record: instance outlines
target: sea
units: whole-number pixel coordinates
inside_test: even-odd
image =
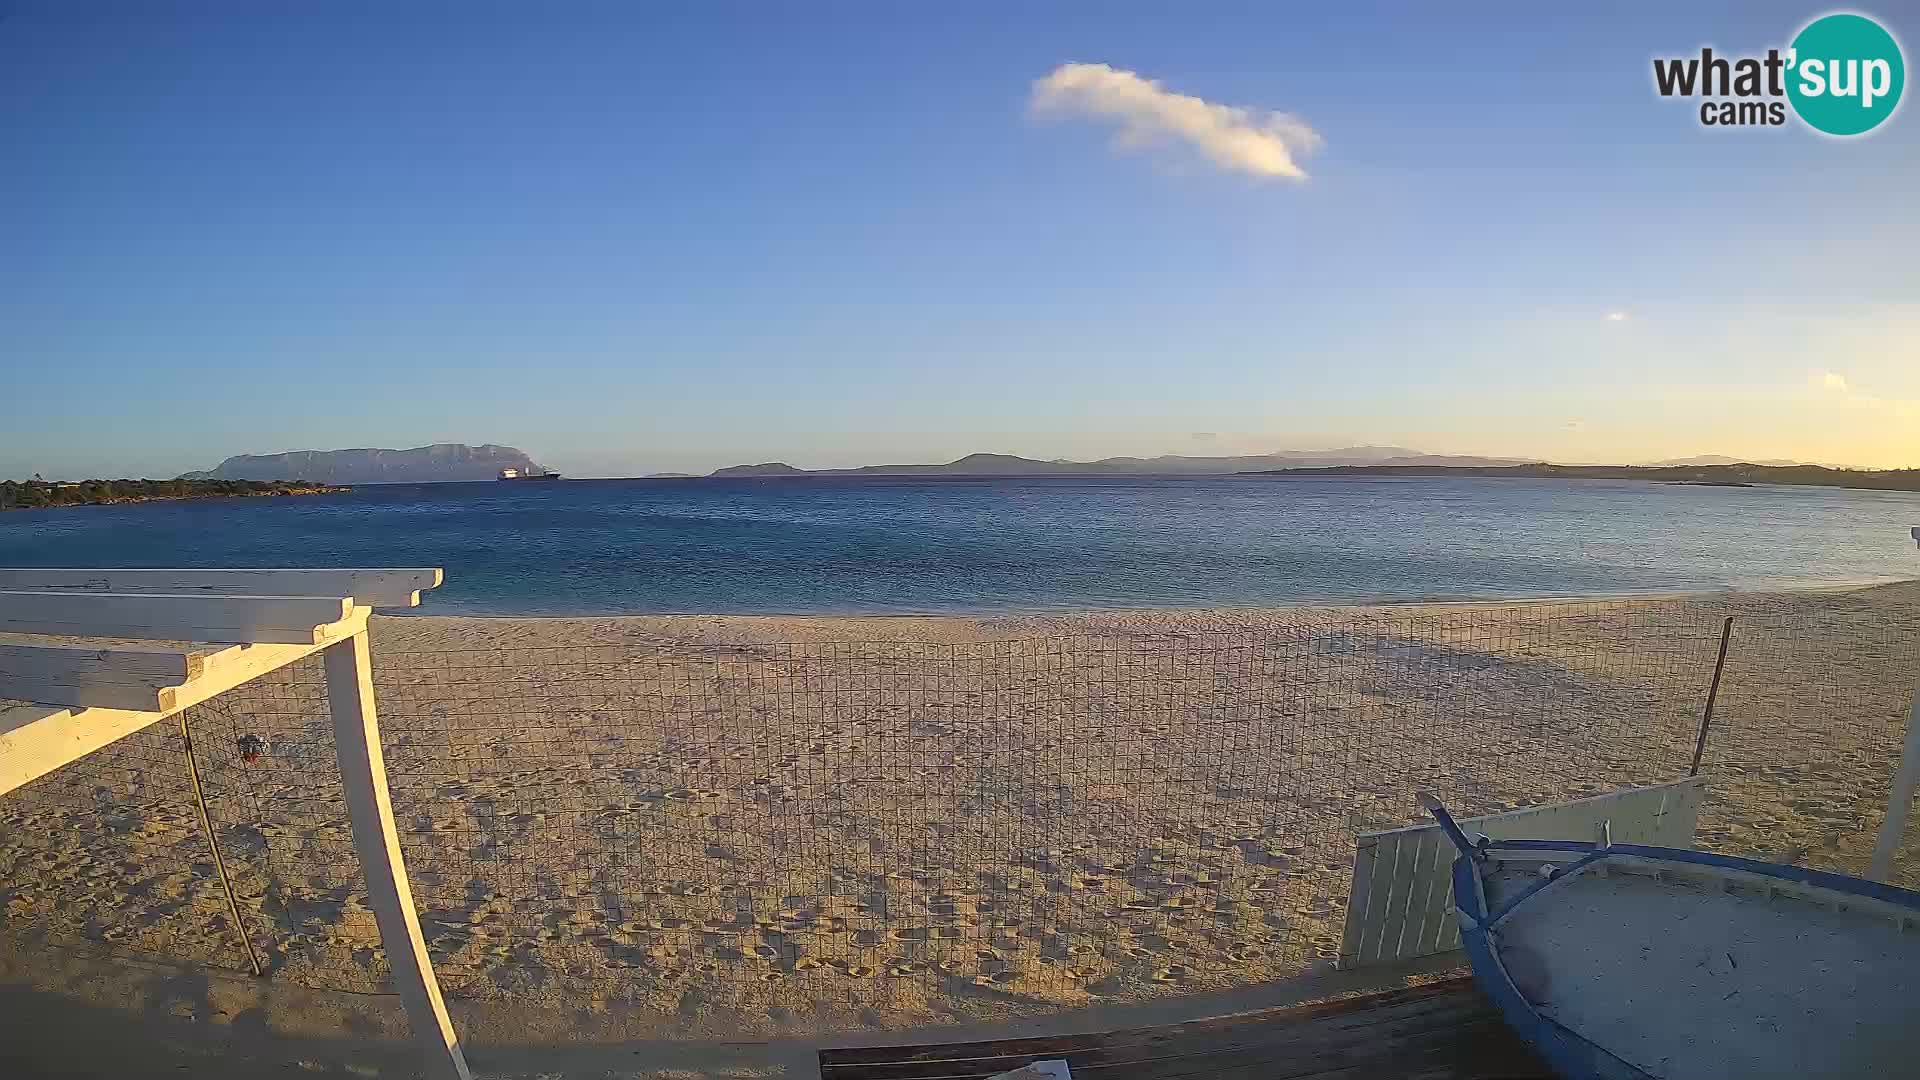
[[[1908,531],[1920,522],[1920,494],[1807,487],[1705,487],[1608,480],[1284,476],[1146,477],[644,479],[361,486],[346,494],[196,500],[16,511],[0,514],[0,566],[231,567],[444,567],[446,585],[428,594],[417,614],[564,615],[651,613],[829,614],[1000,613],[1167,606],[1231,607],[1641,593],[1879,582],[1920,577],[1920,553]]]

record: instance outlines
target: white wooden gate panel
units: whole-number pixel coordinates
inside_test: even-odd
[[[1453,913],[1451,867],[1457,853],[1436,824],[1365,834],[1358,838],[1339,965],[1344,969],[1401,962],[1459,948],[1458,928]],[[1690,848],[1704,791],[1704,778],[1695,777],[1673,783],[1625,790],[1579,800],[1462,820],[1463,830],[1499,839],[1595,840],[1604,821],[1614,842]]]

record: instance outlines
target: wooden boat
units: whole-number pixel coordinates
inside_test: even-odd
[[[1920,1076],[1920,893],[1843,875],[1688,850],[1612,843],[1469,838],[1436,801],[1428,806],[1461,854],[1453,864],[1453,887],[1462,940],[1478,982],[1514,1030],[1567,1080],[1689,1080]]]

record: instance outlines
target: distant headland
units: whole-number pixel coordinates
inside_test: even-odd
[[[1767,484],[1920,491],[1920,469],[1890,470],[1852,469],[1775,460],[1756,464],[1713,455],[1641,465],[1561,465],[1512,459],[1426,454],[1400,447],[1350,447],[1342,449],[1225,457],[1166,456],[1151,458],[1116,457],[1087,462],[1035,459],[978,452],[941,465],[880,465],[841,469],[806,470],[781,461],[741,465],[715,470],[712,477],[897,476],[1161,476],[1280,475],[1304,478],[1319,476],[1465,476],[1514,479],[1624,479],[1721,487]]]
[[[299,482],[275,481],[186,479],[165,480],[133,479],[50,482],[36,479],[27,481],[0,481],[0,510],[25,509],[74,505],[101,505],[162,500],[323,494],[351,491],[349,487]]]
[[[500,445],[434,444],[410,449],[372,449],[306,450],[264,455],[236,455],[210,470],[183,474],[181,479],[301,481],[329,484],[369,484],[492,481],[509,468],[519,475],[541,475],[552,472],[515,447]]]

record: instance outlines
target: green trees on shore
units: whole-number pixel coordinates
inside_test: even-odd
[[[69,505],[101,504],[162,499],[309,494],[349,490],[341,487],[293,481],[265,481],[194,479],[153,480],[147,479],[91,480],[73,483],[48,482],[37,478],[27,481],[0,481],[0,510]]]

